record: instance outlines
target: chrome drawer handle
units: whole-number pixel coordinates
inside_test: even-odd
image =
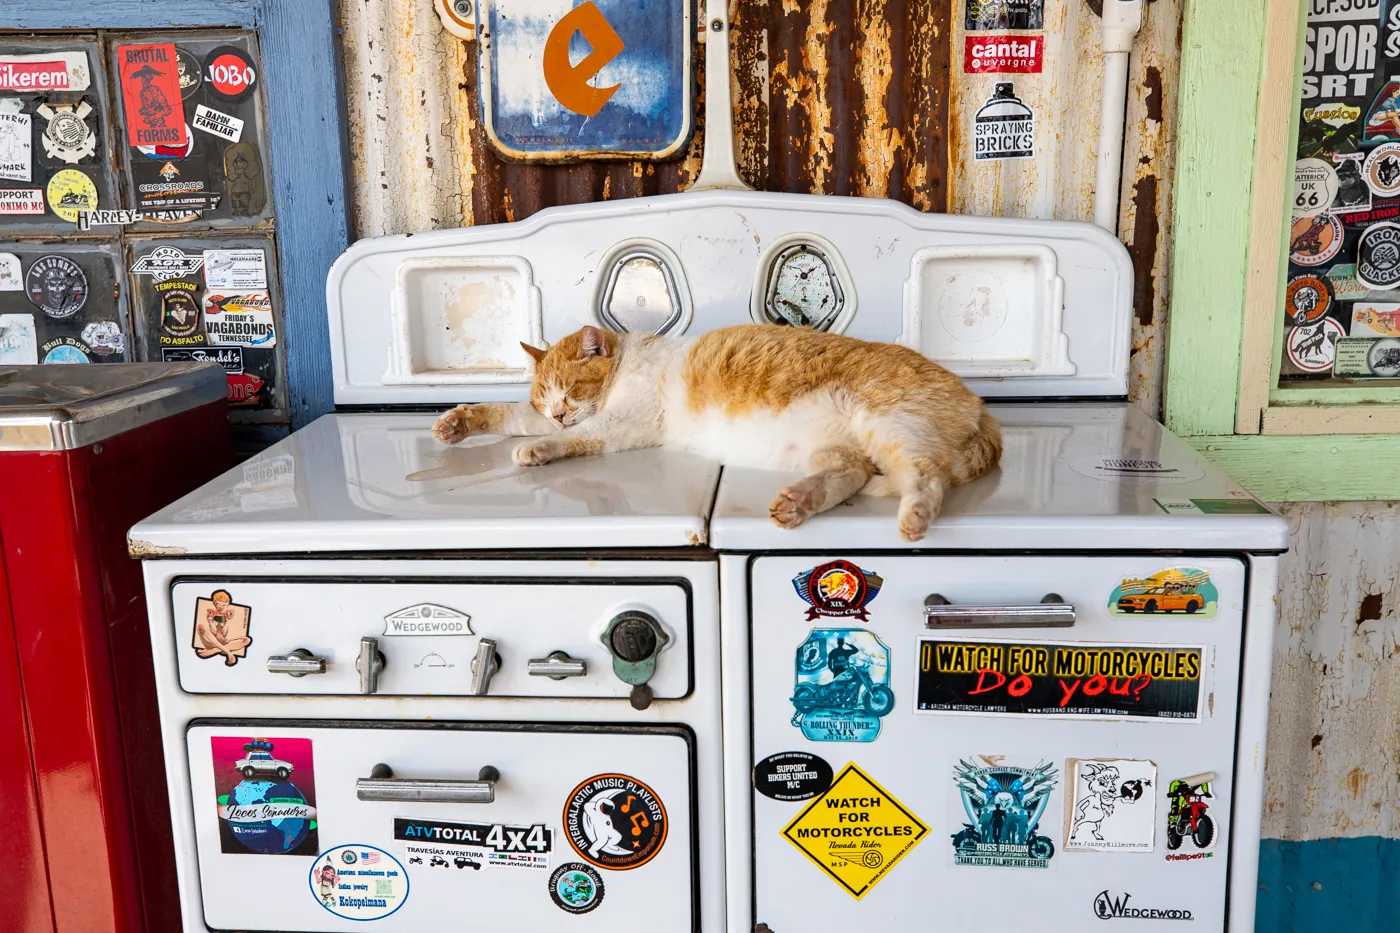
[[[497,652],[497,643],[494,639],[481,638],[477,651],[470,665],[471,675],[468,694],[482,697],[488,693],[490,681],[500,669],[500,662]]]
[[[286,655],[278,656],[269,656],[267,660],[267,670],[271,673],[285,674],[295,677],[301,677],[311,674],[324,674],[327,669],[328,659],[313,654],[305,649],[298,648]]]
[[[587,675],[587,661],[572,658],[566,651],[554,651],[545,658],[531,659],[527,662],[527,673],[532,676],[542,676],[557,680]]]
[[[1074,626],[1076,619],[1075,608],[1056,593],[1047,594],[1038,605],[954,606],[940,594],[934,593],[926,597],[924,609],[926,627],[932,629],[955,628],[1025,628]]]
[[[385,666],[385,656],[379,651],[377,637],[365,636],[360,639],[359,654],[355,665],[359,675],[359,692],[364,695],[371,695],[377,693],[379,677]]]
[[[373,767],[369,778],[356,779],[356,796],[361,801],[463,803],[493,803],[495,795],[495,784],[500,778],[498,770],[491,766],[481,767],[477,780],[398,779],[393,777],[393,770],[386,764],[380,763]]]

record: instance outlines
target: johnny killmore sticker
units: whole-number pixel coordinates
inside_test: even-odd
[[[583,863],[573,862],[560,866],[549,878],[549,893],[556,906],[568,913],[579,914],[590,912],[601,904],[604,897],[604,882],[600,874],[591,866]]]
[[[975,161],[1022,159],[1034,158],[1034,116],[1031,110],[1015,96],[1013,84],[1006,82],[996,84],[994,92],[977,112],[974,119]]]
[[[1072,806],[1068,815],[1069,827],[1065,850],[1153,851],[1156,825],[1157,771],[1153,761],[1112,759],[1072,760],[1069,765],[1072,775]]]
[[[630,776],[619,774],[603,774],[587,779],[574,789],[564,807],[563,822],[570,844],[581,857],[595,866],[619,871],[637,868],[651,860],[663,847],[668,831],[668,818],[662,801],[649,786]]]
[[[826,792],[833,780],[833,770],[830,764],[820,757],[804,752],[792,751],[771,755],[756,764],[753,770],[753,783],[756,790],[761,794],[772,799],[782,801],[803,801]]]

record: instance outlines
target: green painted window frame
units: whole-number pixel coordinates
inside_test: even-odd
[[[1400,498],[1400,390],[1393,386],[1278,389],[1278,327],[1285,270],[1301,58],[1306,21],[1304,0],[1185,0],[1178,118],[1169,329],[1162,409],[1168,427],[1266,501],[1316,501]]]

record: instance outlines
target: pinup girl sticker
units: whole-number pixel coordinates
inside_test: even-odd
[[[220,589],[213,592],[210,597],[196,599],[192,646],[200,658],[223,657],[227,666],[234,666],[240,658],[246,657],[247,649],[252,640],[249,636],[251,610],[249,606],[233,603],[229,591]]]

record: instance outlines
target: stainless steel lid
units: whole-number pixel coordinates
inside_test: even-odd
[[[205,363],[134,364],[0,366],[0,451],[48,451],[76,449],[205,404],[226,398],[227,390],[223,368]]]

